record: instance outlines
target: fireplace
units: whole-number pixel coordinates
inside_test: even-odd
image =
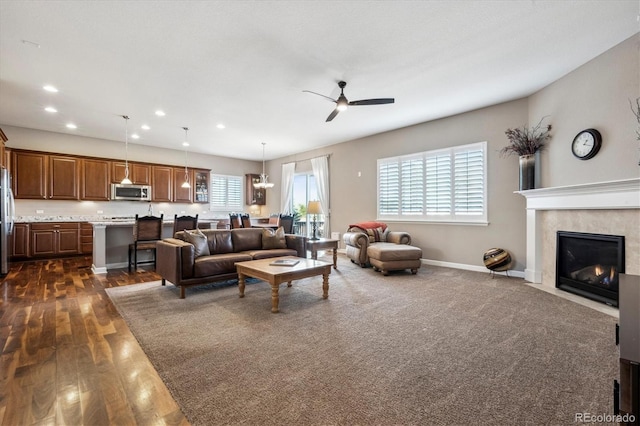
[[[617,307],[618,303],[618,291],[619,279],[618,274],[625,272],[624,236],[557,231],[556,258],[556,287],[579,295]]]

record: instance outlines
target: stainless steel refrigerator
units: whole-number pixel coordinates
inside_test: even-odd
[[[2,167],[0,170],[0,275],[6,275],[9,270],[9,235],[13,233],[14,215],[15,207],[13,194],[11,188],[11,180],[9,172],[6,168]]]

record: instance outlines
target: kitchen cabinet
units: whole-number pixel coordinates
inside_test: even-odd
[[[151,185],[151,166],[147,164],[136,163],[134,162],[128,162],[129,172],[129,177],[133,184],[146,185]],[[117,161],[111,161],[112,168],[111,171],[111,183],[119,183],[125,178],[125,162]]]
[[[80,199],[84,200],[103,201],[108,201],[110,197],[110,170],[111,162],[106,160],[83,159],[81,162],[81,192]]]
[[[194,174],[192,169],[187,169],[187,175],[189,180],[190,188],[183,188],[182,185],[185,181],[185,168],[173,168],[173,202],[191,203],[193,199],[194,188]]]
[[[48,257],[60,255],[79,254],[79,223],[75,222],[68,223],[32,223],[30,233],[30,252],[32,257]]]
[[[29,244],[30,236],[30,225],[27,223],[14,223],[13,233],[9,237],[9,257],[24,258],[30,256]]]
[[[13,180],[12,185],[15,199],[46,199],[47,176],[48,168],[48,159],[46,154],[32,152],[12,151],[11,157],[13,176]]]
[[[196,185],[193,185],[194,195],[194,203],[209,203],[209,194],[210,172],[209,170],[194,169],[194,177],[193,181]]]
[[[152,168],[152,201],[157,202],[172,202],[173,200],[172,196],[173,184],[173,167],[165,166],[154,166]]]
[[[93,250],[93,226],[89,223],[83,222],[85,223],[80,223],[80,254],[92,254]]]
[[[246,174],[245,176],[246,188],[245,192],[246,196],[246,205],[266,205],[266,188],[255,188],[253,184],[260,182],[260,175],[256,174]]]
[[[49,155],[49,187],[48,198],[62,200],[79,200],[79,167],[80,159],[75,157],[51,155]]]

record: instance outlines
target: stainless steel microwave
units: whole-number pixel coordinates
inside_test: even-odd
[[[146,201],[151,201],[151,186],[146,185],[118,184],[112,184],[111,189],[111,200],[123,200]]]

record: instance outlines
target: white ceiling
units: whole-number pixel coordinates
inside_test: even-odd
[[[260,161],[265,141],[267,160],[528,96],[639,31],[640,1],[527,1],[42,1],[1,1],[0,6],[0,124],[10,125],[124,142],[124,114],[131,116],[128,128],[141,134],[138,144],[179,149],[184,138],[183,126],[189,127],[190,151]],[[337,99],[339,79],[348,83],[344,93],[349,100],[395,96],[396,104],[352,107],[328,123],[324,121],[335,106],[320,96],[301,92],[308,89]],[[60,91],[53,95],[42,90],[44,83],[56,85]],[[54,105],[59,112],[53,115],[42,110],[45,106]],[[64,128],[69,120],[78,125],[75,131]],[[153,114],[157,108],[167,112],[162,119]],[[148,131],[139,130],[143,122],[152,128]],[[226,125],[224,131],[216,128],[218,122]]]

